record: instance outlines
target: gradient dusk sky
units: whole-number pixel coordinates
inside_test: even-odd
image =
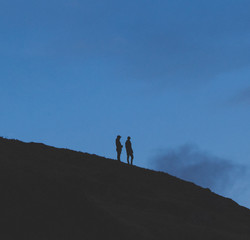
[[[245,206],[250,207],[250,35],[250,0],[128,0],[124,1],[116,0],[0,0],[0,52],[1,80],[0,95],[1,101],[0,136],[26,141],[42,142],[46,144],[92,153],[111,158],[116,158],[115,138],[120,133],[122,145],[130,135],[135,155],[134,163],[139,166],[163,171],[209,188],[217,193],[231,198]],[[125,151],[120,157],[125,161]]]

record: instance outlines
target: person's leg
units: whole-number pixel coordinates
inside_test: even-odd
[[[127,152],[127,162],[129,165],[129,154]]]
[[[120,163],[120,159],[121,151],[118,150],[117,153],[117,159]]]
[[[132,152],[131,157],[131,165],[133,165],[133,161],[134,157]]]

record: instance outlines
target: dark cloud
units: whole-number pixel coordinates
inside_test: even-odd
[[[229,102],[231,103],[229,104],[248,104],[249,106],[250,102],[250,87],[249,87],[247,88],[246,88],[241,91],[231,98]]]
[[[245,168],[230,161],[226,159],[220,158],[203,151],[192,145],[185,145],[175,149],[169,150],[153,159],[153,165],[156,170],[163,171],[180,178],[194,183],[203,187],[210,188],[214,191],[221,193],[226,193],[231,187],[236,182],[245,174]]]

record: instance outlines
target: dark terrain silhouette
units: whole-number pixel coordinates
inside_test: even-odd
[[[250,210],[240,206],[233,201],[215,194],[208,189],[201,188],[192,183],[181,180],[165,173],[153,171],[122,163],[94,155],[64,149],[60,149],[36,143],[24,143],[19,141],[0,138],[0,239],[7,240],[23,239],[28,240],[95,240],[104,239],[115,240],[119,239],[158,240],[166,239],[171,240],[197,239],[202,240],[250,240]]]

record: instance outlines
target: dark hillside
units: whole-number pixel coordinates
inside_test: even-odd
[[[250,211],[229,199],[224,198],[213,193],[208,189],[204,189],[193,184],[179,179],[164,173],[128,166],[126,164],[94,155],[46,146],[45,144],[28,143],[0,138],[0,188],[1,192],[0,205],[0,239],[9,240],[22,239],[29,240],[73,240],[84,239],[88,240],[97,239],[121,240],[130,239],[155,240],[159,239],[178,240],[186,239],[250,240]]]

